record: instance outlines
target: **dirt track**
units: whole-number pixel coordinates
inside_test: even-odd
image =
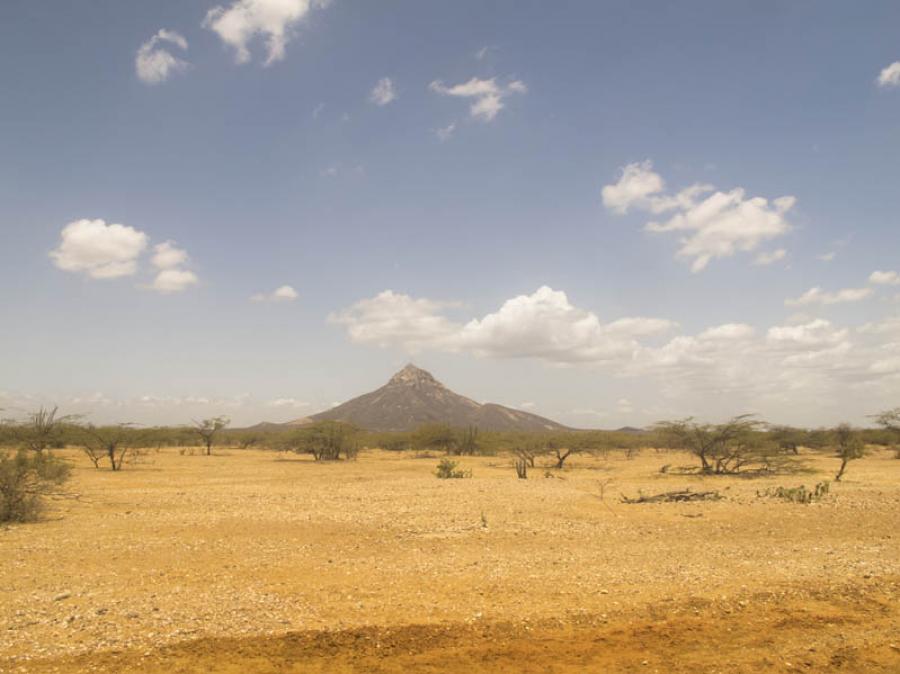
[[[520,482],[504,458],[462,460],[475,474],[471,480],[437,481],[431,473],[437,461],[372,452],[353,463],[325,466],[260,452],[227,452],[215,457],[186,456],[169,449],[117,476],[79,465],[73,487],[81,500],[62,502],[48,522],[0,531],[0,618],[8,627],[0,636],[0,671],[275,672],[410,671],[641,672],[900,671],[900,516],[900,463],[884,452],[854,463],[823,504],[799,505],[756,498],[756,490],[775,485],[814,484],[835,467],[828,457],[802,456],[807,473],[750,480],[660,474],[659,465],[689,463],[689,458],[645,452],[635,460],[576,457],[571,470],[546,478],[542,469]],[[623,505],[617,495],[686,487],[720,489],[727,499],[709,503]]]

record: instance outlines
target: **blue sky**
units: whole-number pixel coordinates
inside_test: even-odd
[[[0,330],[0,406],[15,414],[45,402],[101,420],[178,423],[203,414],[227,413],[238,423],[298,418],[375,387],[410,358],[462,394],[537,411],[571,425],[611,427],[691,414],[711,419],[752,411],[776,421],[813,425],[850,420],[900,404],[900,18],[898,3],[794,2],[389,2],[282,0],[202,0],[143,3],[8,0],[0,5],[0,289],[5,319]]]

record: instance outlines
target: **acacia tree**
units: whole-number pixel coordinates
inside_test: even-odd
[[[784,425],[772,426],[769,430],[769,436],[779,449],[785,453],[789,452],[795,455],[799,455],[799,447],[803,444],[806,434],[803,430]]]
[[[324,421],[311,427],[299,429],[289,434],[283,438],[281,446],[286,450],[298,453],[307,453],[312,455],[315,461],[336,461],[340,459],[342,454],[348,460],[356,458],[359,450],[359,444],[355,436],[357,429],[348,424],[336,421]]]
[[[565,461],[576,449],[572,443],[565,443],[558,440],[549,440],[546,444],[546,449],[554,455],[556,459],[556,463],[554,468],[561,470],[564,468]]]
[[[515,446],[512,451],[518,459],[526,463],[528,467],[535,468],[535,461],[538,456],[546,451],[545,447],[539,443],[533,442],[524,442]]]
[[[766,439],[758,436],[764,422],[753,419],[753,415],[741,415],[721,424],[708,424],[698,423],[691,417],[682,420],[661,422],[655,426],[660,438],[668,448],[685,450],[695,455],[700,461],[702,474],[722,474],[735,473],[751,464],[757,463],[764,464],[766,459]]]
[[[900,407],[888,410],[875,415],[875,420],[877,424],[892,434],[895,440],[894,448],[896,458],[900,459]]]
[[[97,427],[93,425],[84,426],[81,430],[81,442],[84,452],[92,462],[95,468],[99,468],[100,462],[104,459],[108,460],[111,470],[116,471],[121,470],[125,459],[129,451],[138,447],[142,438],[132,424],[120,424],[118,425]]]
[[[211,448],[217,434],[229,425],[230,419],[224,416],[219,416],[206,419],[200,421],[194,420],[193,430],[200,436],[206,451],[207,456],[211,456]]]
[[[839,470],[835,477],[835,482],[840,481],[849,462],[863,457],[865,453],[865,446],[858,432],[852,428],[849,424],[843,423],[834,429],[833,433],[836,447],[835,446],[836,455],[841,461]]]

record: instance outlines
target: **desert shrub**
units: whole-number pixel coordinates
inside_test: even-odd
[[[38,518],[43,505],[43,498],[53,493],[57,487],[65,482],[69,476],[69,466],[61,460],[44,452],[32,452],[22,449],[14,453],[7,452],[0,457],[0,522],[27,522]]]
[[[701,472],[705,474],[734,474],[748,469],[771,470],[778,459],[779,450],[761,430],[763,423],[746,414],[734,418],[723,424],[700,424],[691,417],[683,420],[659,422],[656,426],[657,437],[662,446],[671,449],[688,451],[699,459]]]
[[[459,479],[472,477],[472,472],[470,471],[457,470],[457,462],[444,457],[438,465],[435,474],[439,479]]]
[[[828,494],[830,490],[830,485],[828,481],[816,483],[814,490],[809,490],[804,486],[788,488],[780,486],[775,488],[771,488],[761,492],[757,490],[757,497],[764,497],[779,498],[788,502],[807,504],[814,502],[818,502]]]
[[[835,481],[840,481],[844,474],[847,466],[849,462],[863,457],[865,453],[865,446],[857,431],[847,424],[842,424],[834,429],[833,434],[835,445],[835,454],[841,461],[839,470],[835,477]]]

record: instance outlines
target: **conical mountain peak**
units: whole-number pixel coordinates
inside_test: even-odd
[[[357,397],[329,410],[311,417],[312,421],[334,420],[347,422],[362,428],[378,431],[409,431],[429,423],[441,423],[460,428],[475,426],[485,430],[543,431],[565,429],[562,425],[536,415],[492,404],[480,404],[471,399],[455,393],[443,385],[428,372],[409,363],[391,378],[386,385]]]
[[[428,372],[410,363],[394,375],[389,381],[389,385],[424,385],[443,386]]]

